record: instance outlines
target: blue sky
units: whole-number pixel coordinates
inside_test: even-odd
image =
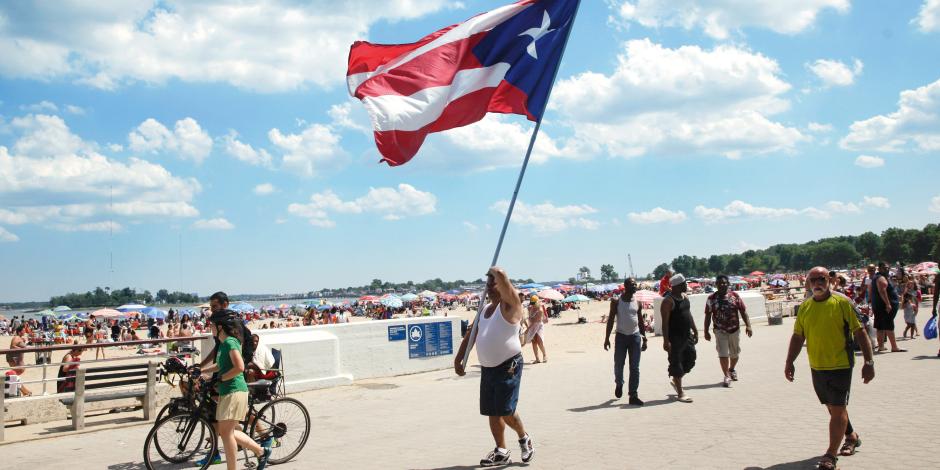
[[[402,44],[507,2],[476,0],[297,2],[267,0],[247,7],[225,2],[129,1],[12,3],[0,8],[0,300],[30,300],[107,285],[207,293],[295,292],[389,280],[476,279],[486,271],[532,126],[521,117],[491,115],[476,125],[431,136],[413,161],[396,169],[379,164],[366,113],[345,88],[345,60],[352,40]],[[940,0],[884,2],[816,0],[726,2],[711,0],[584,0],[574,29],[500,260],[511,275],[545,280],[569,278],[584,264],[596,272],[606,262],[625,272],[628,252],[639,275],[680,254],[708,255],[891,227],[922,227],[940,214],[937,161],[940,136]]]

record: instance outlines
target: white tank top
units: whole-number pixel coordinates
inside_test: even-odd
[[[507,322],[502,315],[500,305],[496,306],[493,313],[489,318],[485,318],[485,313],[491,304],[487,304],[479,319],[479,324],[475,343],[479,362],[484,367],[495,367],[522,352],[522,348],[519,337],[520,325]]]
[[[616,332],[626,335],[633,335],[639,333],[638,314],[638,305],[635,299],[628,302],[622,300],[618,300],[616,322]]]

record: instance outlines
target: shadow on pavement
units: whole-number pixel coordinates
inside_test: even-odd
[[[683,386],[683,390],[699,390],[704,389],[719,388],[723,386],[723,382],[719,382],[711,384],[706,384],[687,386]]]
[[[457,465],[459,466],[437,467],[428,470],[469,470],[481,468],[479,465]],[[498,469],[503,468],[524,467],[528,467],[531,465],[526,463],[518,462],[514,462],[507,465],[492,467]],[[414,470],[420,470],[419,468]]]
[[[614,408],[627,409],[637,409],[661,405],[677,401],[673,398],[668,398],[659,400],[645,401],[643,407],[636,406],[627,404],[626,402],[617,402],[619,400],[611,399],[597,405],[568,409],[567,411],[580,413],[583,412],[591,411]]]
[[[750,466],[743,469],[745,470],[796,470],[816,468],[816,464],[820,457],[812,457],[804,460],[784,463],[773,465],[769,467]]]
[[[106,467],[109,470],[141,470],[146,468],[144,462],[125,462],[127,463],[122,463],[110,465]]]
[[[921,356],[915,356],[910,359],[914,360],[918,360],[933,359],[940,359],[940,356],[939,356],[919,355]]]

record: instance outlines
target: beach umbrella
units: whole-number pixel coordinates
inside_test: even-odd
[[[647,290],[639,290],[634,294],[633,298],[638,301],[643,302],[652,302],[661,297],[655,292]]]
[[[543,289],[547,286],[537,283],[526,283],[528,284],[523,284],[519,286],[520,288],[531,289]]]
[[[552,300],[562,300],[566,297],[561,293],[552,289],[545,289],[538,292],[538,297],[543,299]]]
[[[159,319],[165,319],[168,313],[166,311],[153,307],[149,307],[142,309],[140,313],[150,318]]]
[[[774,279],[769,282],[770,287],[771,286],[781,287],[785,287],[789,286],[789,284],[786,280],[782,279]]]
[[[97,318],[122,318],[127,316],[127,314],[123,312],[113,309],[107,308],[103,308],[90,313]]]
[[[365,296],[361,296],[358,300],[362,302],[369,302],[378,300],[378,297],[370,295],[363,295]]]
[[[196,310],[192,308],[183,308],[178,311],[181,317],[183,315],[188,315],[191,317],[197,314]]]
[[[425,290],[417,294],[423,298],[435,298],[437,297],[437,293],[432,291],[426,290]]]
[[[416,300],[419,296],[413,293],[409,293],[404,295],[401,298],[402,301],[406,301],[408,302]]]
[[[329,310],[333,307],[331,305],[323,304],[325,305],[320,305],[315,308],[320,311]]]
[[[54,308],[53,311],[57,312],[70,311],[71,309],[70,307],[63,305],[62,305]]]
[[[580,294],[575,294],[570,296],[569,296],[564,299],[563,302],[568,303],[585,302],[590,301],[590,298]]]
[[[50,309],[45,309],[45,310],[38,312],[37,315],[41,317],[43,316],[47,316],[54,317],[56,316],[54,311]]]
[[[384,305],[393,308],[399,308],[403,306],[403,303],[401,299],[396,297],[391,297],[384,299],[380,302]]]
[[[764,276],[765,274],[764,272],[758,271],[754,271],[749,274],[752,276]]]
[[[146,305],[136,304],[126,304],[120,306],[115,309],[121,312],[139,312],[146,308]]]

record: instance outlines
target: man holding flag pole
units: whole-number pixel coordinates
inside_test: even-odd
[[[503,434],[507,424],[519,434],[523,462],[529,462],[535,451],[516,411],[522,367],[521,353],[518,334],[522,311],[516,292],[504,271],[496,266],[504,238],[578,8],[581,0],[521,0],[481,14],[464,22],[444,28],[410,44],[382,45],[359,41],[351,46],[346,81],[351,95],[362,101],[371,118],[376,144],[384,162],[392,166],[404,165],[415,156],[429,133],[444,131],[478,122],[489,112],[523,115],[535,124],[488,273],[486,295],[492,302],[482,301],[469,334],[463,340],[454,363],[456,374],[464,376],[471,349],[476,345],[483,372],[481,378],[480,412],[487,417],[497,448],[481,461],[482,466],[504,465],[511,462]]]

